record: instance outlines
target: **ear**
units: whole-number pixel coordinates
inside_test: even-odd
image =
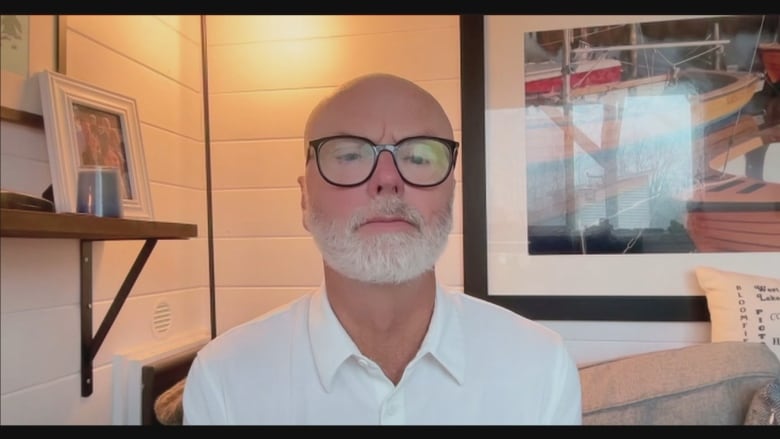
[[[301,202],[301,209],[304,210],[306,209],[306,193],[305,178],[304,176],[300,176],[297,178],[297,182],[299,186],[301,193],[300,204]]]
[[[300,190],[300,203],[302,214],[302,222],[304,229],[308,230],[305,218],[305,214],[307,207],[306,191],[305,178],[304,176],[298,176],[297,180]]]

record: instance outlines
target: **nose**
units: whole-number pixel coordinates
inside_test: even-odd
[[[368,189],[370,194],[375,195],[402,195],[404,188],[404,182],[394,162],[392,154],[388,151],[382,151],[379,155],[375,169],[371,177],[368,182]]]

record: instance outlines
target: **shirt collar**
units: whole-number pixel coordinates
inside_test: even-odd
[[[310,298],[309,325],[309,332],[314,360],[322,384],[326,391],[330,391],[334,377],[342,363],[351,356],[361,356],[360,352],[334,314],[327,298],[324,282]],[[465,349],[463,329],[460,317],[460,301],[455,299],[455,294],[449,292],[437,285],[434,309],[428,331],[414,361],[429,353],[459,384],[463,384],[465,372]]]
[[[330,391],[333,379],[340,365],[348,358],[353,355],[360,355],[359,350],[336,317],[328,301],[324,282],[310,299],[309,324],[309,334],[315,363],[322,384],[326,391]]]
[[[465,346],[463,329],[460,314],[462,310],[459,300],[456,300],[456,294],[447,291],[437,284],[435,305],[428,331],[420,349],[420,354],[430,353],[448,372],[462,386],[465,376]]]

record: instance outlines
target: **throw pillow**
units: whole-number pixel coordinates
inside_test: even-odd
[[[186,377],[176,383],[160,395],[154,402],[154,410],[157,420],[163,425],[182,425],[183,421],[183,393],[186,381]]]
[[[780,279],[758,276],[749,274],[726,271],[709,267],[697,267],[696,272],[698,283],[705,293],[711,322],[711,342],[729,341],[764,342],[780,359]]]
[[[780,426],[780,378],[777,378],[763,387],[755,394],[751,402],[748,412],[746,416],[745,425],[776,425]]]

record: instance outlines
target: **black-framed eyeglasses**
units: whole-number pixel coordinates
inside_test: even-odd
[[[375,170],[381,152],[390,151],[397,169],[404,182],[412,186],[423,187],[435,186],[443,182],[454,168],[459,144],[452,140],[429,136],[416,136],[403,139],[395,144],[378,145],[366,138],[349,135],[340,135],[316,139],[309,142],[310,151],[314,150],[318,169],[322,177],[331,184],[343,187],[351,187],[360,185],[369,179]],[[311,156],[310,152],[307,157],[307,163]]]

